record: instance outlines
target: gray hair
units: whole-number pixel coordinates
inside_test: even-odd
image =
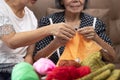
[[[64,5],[61,4],[61,0],[55,0],[55,4],[57,8],[61,9],[65,9]],[[86,9],[87,8],[87,4],[88,0],[85,0],[84,8],[82,9]]]

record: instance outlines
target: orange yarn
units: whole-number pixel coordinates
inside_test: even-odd
[[[79,58],[81,62],[84,58],[86,58],[89,54],[93,53],[98,52],[101,48],[96,42],[92,40],[88,40],[83,37],[82,35],[77,32],[76,31],[76,35],[66,44],[65,49],[59,60],[74,60],[78,58],[78,60]]]

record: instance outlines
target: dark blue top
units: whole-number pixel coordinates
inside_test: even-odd
[[[52,18],[53,23],[58,23],[65,22],[64,12],[58,12],[60,13],[55,13],[51,15],[41,18],[39,22],[39,27],[45,26],[50,24],[49,18]],[[99,37],[101,37],[103,40],[109,44],[111,44],[111,41],[105,33],[105,27],[106,27],[104,23],[100,20],[99,21],[98,17],[95,25],[95,30]],[[80,28],[88,26],[92,26],[93,24],[94,17],[84,13],[79,13],[81,14],[80,17],[81,23],[79,27]],[[36,43],[35,52],[35,53],[40,50],[46,46],[53,40],[53,36],[49,36],[40,41]],[[57,63],[58,59],[57,53],[56,52],[54,53],[50,56],[50,58],[54,63]],[[64,46],[60,47],[59,50],[60,54],[62,54],[64,49]]]

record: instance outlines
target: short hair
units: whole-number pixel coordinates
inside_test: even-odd
[[[61,4],[61,0],[55,0],[55,4],[57,8],[61,9],[65,9],[64,5]],[[88,0],[85,0],[84,7],[83,9],[86,9],[87,8],[87,4]]]

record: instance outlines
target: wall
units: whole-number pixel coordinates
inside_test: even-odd
[[[54,0],[38,0],[35,5],[31,6],[28,6],[35,14],[38,19],[42,18],[41,17],[46,15],[46,11],[48,7],[54,7],[55,5]]]

